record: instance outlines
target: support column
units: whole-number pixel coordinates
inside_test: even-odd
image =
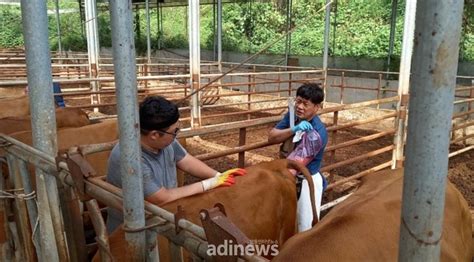
[[[324,41],[323,60],[324,80],[323,88],[325,95],[327,92],[327,75],[328,65],[329,47],[330,27],[330,18],[331,0],[326,0],[325,19]],[[324,101],[326,101],[327,97],[327,95],[324,96]]]
[[[395,147],[393,152],[392,161],[392,169],[403,166],[405,133],[408,96],[409,92],[409,85],[410,73],[413,49],[413,40],[415,28],[415,19],[417,4],[417,0],[406,1],[405,12],[405,17],[403,35],[402,52],[401,56],[399,80],[398,94],[400,99],[397,106],[397,110],[399,113],[395,120],[395,126],[396,132],[394,138]]]
[[[200,9],[199,0],[188,0],[189,6],[189,20],[190,62],[190,73],[191,93],[200,88],[200,19],[199,17],[200,13]],[[201,125],[200,98],[200,90],[191,96],[191,127],[193,128]]]
[[[97,15],[96,0],[85,0],[85,20],[86,26],[87,46],[88,52],[89,74],[91,78],[97,78],[99,69],[99,43],[98,30]],[[97,81],[91,81],[90,83],[91,91],[96,92],[100,90],[100,83]],[[100,96],[94,93],[91,97],[91,104],[100,104]],[[94,112],[98,112],[98,108],[94,108]]]
[[[117,96],[118,122],[120,130],[120,141],[121,176],[123,195],[123,203],[124,227],[131,230],[143,228],[145,224],[143,192],[143,177],[141,171],[141,151],[139,139],[140,132],[139,127],[137,92],[136,61],[135,47],[133,31],[132,5],[131,0],[126,1],[122,0],[110,0],[110,11],[112,31],[113,58],[114,64],[114,74]],[[125,232],[125,238],[127,242],[127,251],[135,261],[145,261],[146,256],[145,253],[146,242],[145,237],[145,231],[139,231],[135,232]]]
[[[213,41],[213,59],[211,60],[216,61],[217,59],[217,28],[216,30],[217,22],[217,13],[216,8],[217,10],[217,5],[216,0],[213,0],[212,3],[213,18],[212,23]]]
[[[222,0],[217,0],[217,54],[218,70],[221,75],[222,73],[222,13]],[[221,80],[220,78],[217,82],[219,86],[219,95],[221,92],[222,88],[221,84]]]
[[[149,0],[147,0],[145,1],[146,9],[146,25],[147,43],[147,63],[150,64],[151,62],[151,41],[150,36],[151,38],[150,27],[150,15],[149,4]],[[146,66],[149,67],[149,65]]]
[[[416,18],[415,44],[413,54],[413,68],[410,83],[411,88],[410,93],[406,162],[404,181],[402,211],[401,215],[399,261],[439,261],[444,212],[446,183],[448,167],[449,135],[454,104],[454,97],[458,64],[459,46],[463,8],[463,1],[437,1],[419,0],[417,9]]]
[[[393,55],[394,43],[396,28],[397,9],[398,5],[398,0],[392,0],[391,18],[390,27],[389,45],[389,49],[387,59],[387,72],[389,72],[390,71],[391,57]],[[388,83],[388,78],[387,80]],[[387,76],[388,77],[388,73]]]
[[[56,123],[52,83],[52,74],[51,61],[48,38],[48,27],[47,8],[45,0],[32,1],[26,0],[21,0],[22,21],[25,44],[27,71],[27,77],[29,88],[30,109],[32,122],[33,147],[34,147],[54,157],[57,151],[56,132]],[[42,255],[41,261],[69,261],[63,233],[62,220],[60,215],[58,193],[56,180],[53,176],[45,174],[41,169],[36,168],[36,186],[38,203],[40,232]]]
[[[57,0],[55,1],[56,11],[56,18],[57,30],[58,44],[58,48],[59,56],[62,56],[62,52],[61,35],[61,26],[60,22],[59,5],[59,0]]]
[[[286,32],[285,51],[285,65],[288,66],[288,62],[291,50],[291,33],[288,32],[291,30],[292,8],[292,0],[287,0],[287,12],[286,19],[287,25]]]

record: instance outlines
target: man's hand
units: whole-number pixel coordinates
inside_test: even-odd
[[[224,186],[230,186],[234,184],[235,182],[234,177],[237,176],[242,176],[246,174],[246,170],[241,168],[235,168],[226,171],[222,173],[218,172],[214,177],[201,181],[202,185],[204,191],[207,191],[217,187]]]
[[[296,125],[292,128],[291,129],[292,132],[295,133],[298,131],[308,131],[313,129],[313,127],[308,121],[304,120],[297,125]]]

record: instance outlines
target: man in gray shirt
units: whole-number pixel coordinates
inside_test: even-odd
[[[177,106],[160,96],[153,96],[145,99],[140,105],[139,111],[141,135],[140,140],[142,148],[141,165],[143,179],[144,199],[156,205],[162,205],[184,197],[196,194],[221,186],[231,186],[234,182],[234,176],[246,174],[243,169],[232,169],[222,173],[211,168],[201,161],[187,153],[176,139],[179,129],[178,124],[179,114]],[[118,143],[112,150],[108,163],[107,182],[121,188],[120,161],[120,147]],[[176,167],[191,175],[205,179],[199,182],[181,187],[177,187]],[[108,210],[107,229],[109,233],[116,229],[123,221],[123,216],[120,211],[110,208]]]

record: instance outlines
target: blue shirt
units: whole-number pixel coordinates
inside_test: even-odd
[[[314,157],[312,161],[306,166],[310,172],[313,175],[319,172],[321,167],[321,164],[323,157],[324,150],[327,144],[328,138],[327,132],[324,123],[320,120],[319,116],[315,116],[311,121],[307,121],[313,126],[313,129],[317,131],[321,138],[322,142],[322,147],[318,154]],[[280,122],[276,124],[275,129],[285,129],[290,127],[289,113],[286,113],[283,118]],[[323,188],[326,188],[327,182],[325,178],[321,174],[323,182]],[[298,123],[300,120],[295,115],[295,123]]]

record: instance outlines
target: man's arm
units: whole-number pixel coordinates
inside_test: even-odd
[[[186,154],[184,158],[177,162],[177,167],[183,171],[189,174],[199,178],[208,178],[213,177],[219,172],[211,168],[201,161],[193,156],[189,154]]]
[[[145,200],[159,206],[164,205],[175,200],[196,194],[204,192],[204,190],[201,181],[193,184],[171,189],[167,189],[163,187],[156,192],[145,198]]]
[[[273,144],[280,143],[284,141],[293,135],[291,128],[280,129],[274,128],[269,132],[268,141]]]

